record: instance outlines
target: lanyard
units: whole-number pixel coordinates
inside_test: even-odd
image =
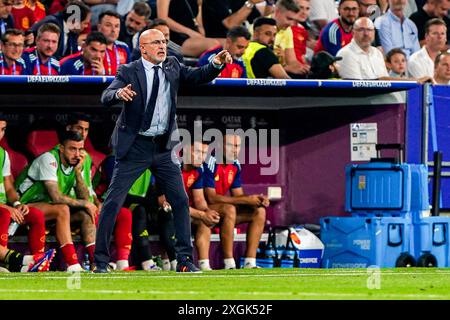
[[[85,75],[85,67],[83,63],[83,66],[81,68],[82,75]],[[93,68],[91,66],[91,70],[92,74],[90,75],[95,75],[95,72]]]
[[[36,48],[36,58],[37,56],[36,63],[37,75],[41,75],[40,60],[40,59]],[[52,73],[50,59],[51,61],[50,57],[47,63],[48,71],[48,75],[52,75]]]
[[[6,32],[6,28],[5,23],[2,19],[0,22],[0,33],[3,34]]]
[[[109,54],[107,49],[106,51],[106,56],[108,67],[108,74],[111,75],[112,73],[111,59]],[[116,69],[120,64],[120,59],[117,47],[114,43],[113,47],[116,59]]]
[[[16,75],[16,66],[15,62],[13,62],[11,75]],[[3,60],[2,58],[1,63],[2,75],[5,75],[4,58]]]

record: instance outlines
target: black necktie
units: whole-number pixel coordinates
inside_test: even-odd
[[[154,111],[156,103],[159,87],[160,82],[158,72],[160,67],[158,66],[153,66],[154,72],[153,82],[151,91],[151,95],[145,111],[141,128],[142,131],[145,131],[149,129],[151,124],[152,118]]]

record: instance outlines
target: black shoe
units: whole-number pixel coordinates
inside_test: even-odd
[[[202,271],[194,265],[190,259],[191,258],[186,257],[182,257],[181,260],[178,261],[176,269],[176,272],[181,272],[202,273]]]
[[[111,272],[106,268],[108,267],[105,267],[95,266],[93,270],[94,273],[107,273]]]

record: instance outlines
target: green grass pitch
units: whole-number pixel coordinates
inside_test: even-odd
[[[107,274],[71,274],[60,272],[32,273],[0,273],[0,299],[20,300],[25,299],[41,300],[66,299],[73,300],[110,299],[124,300],[128,299],[165,300],[281,300],[301,299],[316,300],[326,299],[353,300],[377,299],[400,300],[416,300],[429,299],[433,300],[450,299],[450,269],[422,268],[376,269],[276,269],[228,270],[221,270],[206,272],[199,274],[178,274],[174,272],[115,272]]]

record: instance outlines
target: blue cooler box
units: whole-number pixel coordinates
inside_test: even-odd
[[[411,212],[418,215],[422,211],[429,210],[428,179],[428,172],[425,165],[417,164],[401,164],[378,162],[373,162],[365,164],[353,164],[346,166],[346,197],[345,210],[354,216],[365,217],[411,217]]]
[[[419,267],[449,267],[450,253],[449,236],[450,238],[450,217],[433,216],[421,218],[416,217],[413,219],[415,256]]]
[[[366,268],[374,265],[380,267],[396,267],[397,262],[406,256],[410,257],[414,260],[413,247],[411,241],[411,221],[409,218],[389,217],[375,217],[371,218],[357,217],[328,217],[320,219],[321,231],[321,239],[325,246],[324,255],[322,261],[322,267],[327,268]]]

